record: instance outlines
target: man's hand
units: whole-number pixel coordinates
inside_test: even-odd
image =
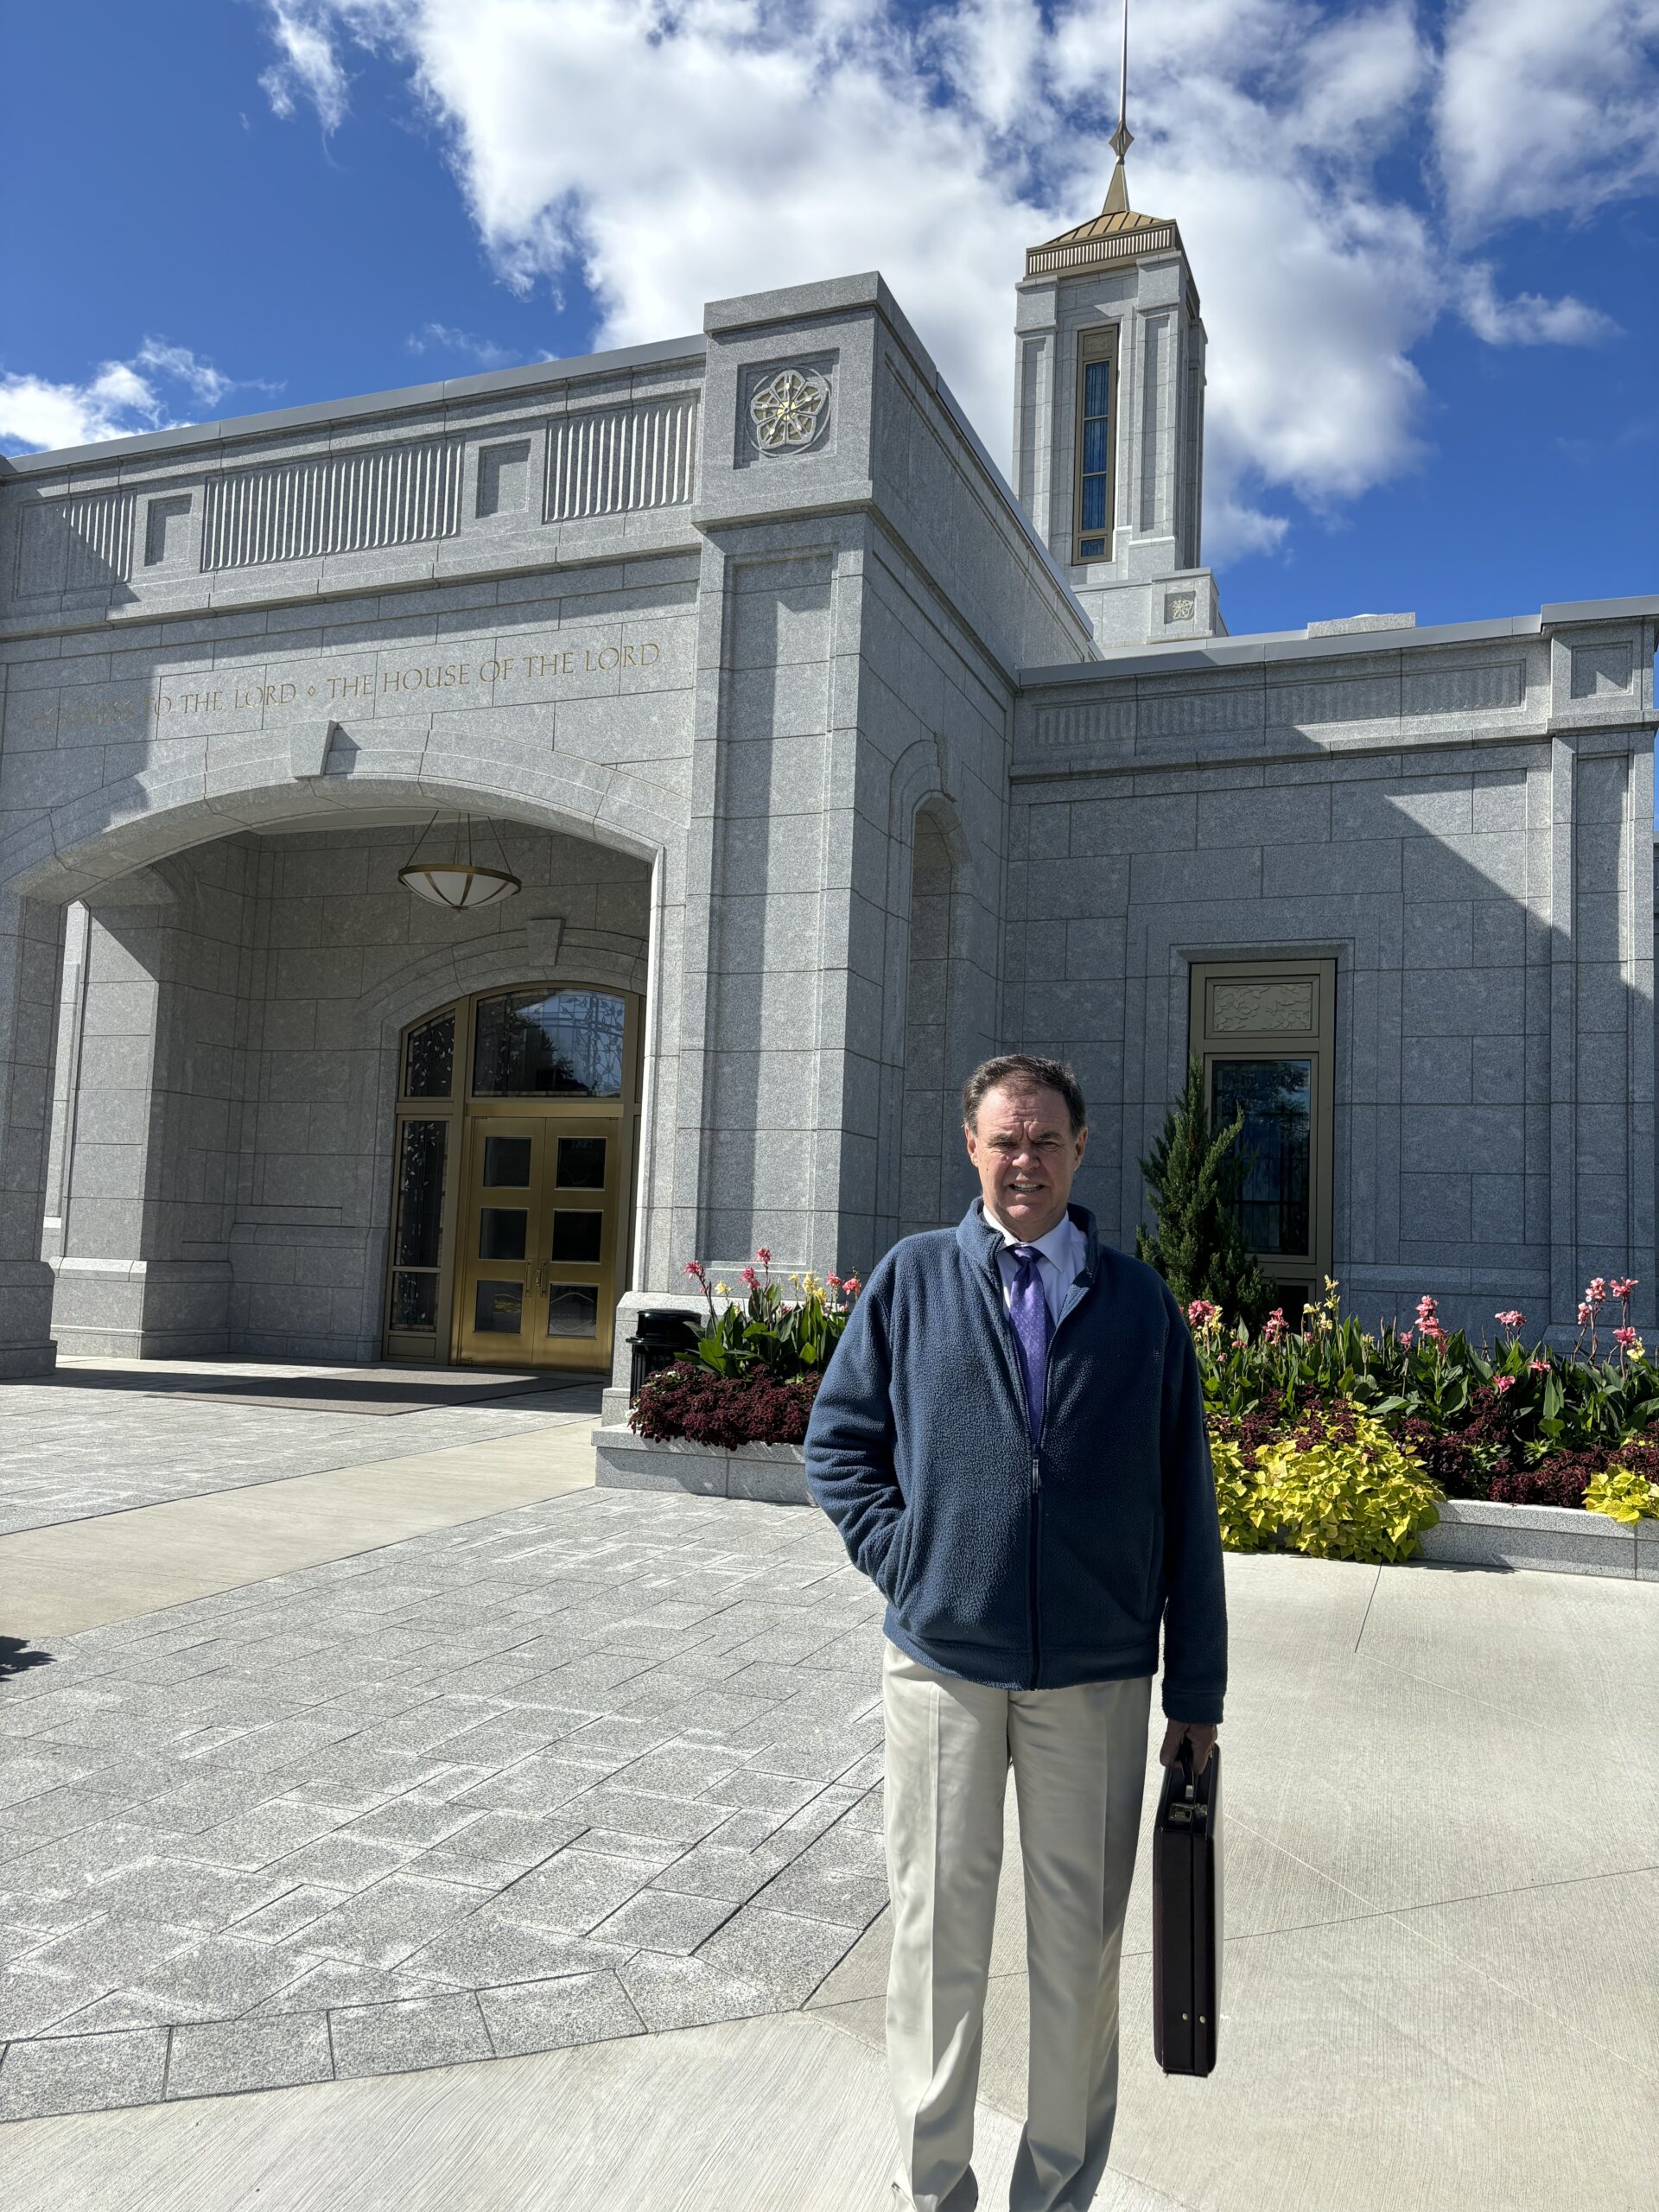
[[[1182,1739],[1191,1738],[1195,1772],[1201,1772],[1207,1763],[1217,1739],[1217,1730],[1215,1725],[1190,1723],[1170,1719],[1167,1724],[1160,1754],[1160,1765],[1167,1768],[1179,1763]]]

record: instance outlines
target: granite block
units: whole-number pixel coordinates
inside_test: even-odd
[[[605,1856],[572,1846],[521,1878],[497,1897],[494,1910],[504,1917],[562,1932],[582,1935],[593,1929],[661,1870],[652,1860],[636,1857]]]
[[[358,2007],[335,2007],[328,2014],[336,2078],[342,2080],[462,2063],[492,2056],[492,2048],[475,1994],[468,1992]]]
[[[500,1904],[493,1901],[411,1956],[406,1963],[408,1972],[462,1986],[479,1987],[498,1984],[540,1980],[580,1973],[612,1961],[610,1936],[585,1937],[559,1932],[510,1916]],[[614,1953],[617,1963],[633,1946],[628,1945]]]
[[[477,1909],[478,1898],[473,1890],[397,1873],[354,1897],[306,1929],[301,1940],[305,1950],[319,1957],[382,1968],[395,1967],[435,1935]]]
[[[505,2056],[645,2033],[645,2024],[614,1973],[604,1972],[487,1988],[480,1993],[479,2001],[497,2056]]]
[[[42,2114],[91,2111],[161,2101],[163,2094],[168,2037],[165,2030],[149,2029],[95,2036],[63,2037],[10,2044],[0,2063],[0,2121]]]
[[[751,1904],[744,1906],[697,1948],[696,1959],[717,1972],[758,1984],[792,2007],[802,2004],[856,1940],[851,1928],[766,1909],[763,1904]]]
[[[595,1939],[632,1952],[639,1948],[690,1955],[739,1909],[738,1900],[691,1895],[654,1887],[641,1891],[594,1930]]]
[[[25,1965],[0,1970],[0,2041],[39,2037],[67,2018],[111,1986],[98,1974],[88,1978],[42,1973]]]
[[[617,1978],[639,2016],[652,2032],[753,2017],[790,2008],[786,1999],[760,1981],[721,1970],[697,1955],[687,1958],[643,1951],[617,1970]]]
[[[327,2018],[319,2014],[242,2020],[222,2020],[175,2028],[172,2038],[165,2090],[168,2101],[291,2086],[333,2079],[334,2067]]]

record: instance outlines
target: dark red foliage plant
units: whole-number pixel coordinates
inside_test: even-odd
[[[1493,1478],[1489,1495],[1496,1502],[1510,1504],[1581,1508],[1590,1478],[1609,1464],[1610,1454],[1604,1450],[1597,1452],[1561,1451],[1551,1454],[1535,1467],[1510,1471]]]
[[[724,1376],[687,1359],[646,1378],[630,1415],[630,1425],[640,1436],[655,1440],[680,1440],[729,1450],[746,1444],[802,1443],[820,1377],[817,1373],[780,1382],[764,1371]]]

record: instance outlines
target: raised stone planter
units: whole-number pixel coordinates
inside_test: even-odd
[[[782,1504],[811,1503],[804,1477],[802,1447],[788,1444],[743,1446],[729,1451],[677,1440],[664,1441],[643,1439],[626,1427],[607,1425],[593,1432],[598,1485],[637,1490],[673,1491]]]
[[[1631,1525],[1579,1509],[1507,1504],[1472,1500],[1448,1500],[1441,1506],[1440,1524],[1423,1535],[1422,1557],[1432,1562],[1511,1567],[1618,1578],[1659,1580],[1659,1523],[1649,1522]]]
[[[1659,1522],[1625,1524],[1580,1510],[1450,1500],[1441,1506],[1441,1521],[1422,1538],[1422,1559],[1432,1563],[1481,1565],[1659,1581]],[[727,1451],[680,1440],[645,1440],[624,1426],[605,1426],[593,1433],[600,1486],[674,1491],[785,1504],[810,1504],[800,1446],[791,1445],[747,1446]]]

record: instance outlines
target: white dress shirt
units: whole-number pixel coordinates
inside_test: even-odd
[[[1086,1264],[1087,1240],[1068,1214],[1033,1246],[1039,1255],[1039,1272],[1052,1322],[1058,1320],[1076,1279]],[[1009,1306],[1019,1263],[1012,1257],[1013,1248],[1027,1241],[1006,1227],[982,1202],[982,1218],[1005,1240],[997,1257],[1006,1306]]]

